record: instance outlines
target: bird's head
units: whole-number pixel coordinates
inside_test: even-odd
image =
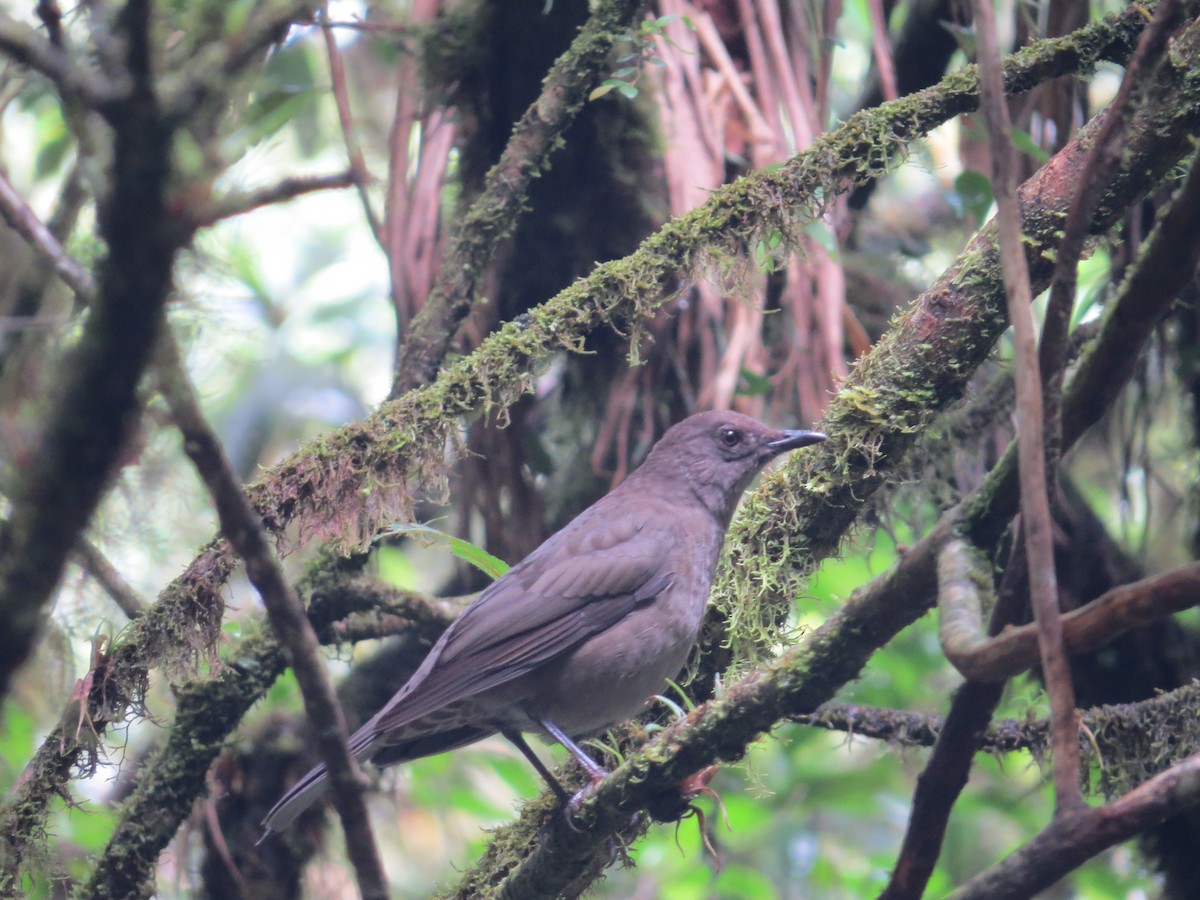
[[[741,495],[757,473],[771,460],[786,452],[825,441],[827,436],[817,431],[773,429],[748,416],[731,411],[710,411],[692,415],[670,428],[654,447],[642,467],[655,476],[685,483],[702,498],[706,506],[718,517],[728,521]]]

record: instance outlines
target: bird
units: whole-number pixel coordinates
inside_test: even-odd
[[[595,784],[607,774],[576,742],[638,714],[682,668],[697,640],[725,535],[741,495],[765,465],[781,454],[827,440],[819,431],[773,429],[750,417],[730,410],[694,413],[668,429],[635,471],[483,591],[446,630],[411,677],[384,706],[349,738],[348,747],[357,760],[383,767],[461,747],[497,733],[512,741],[565,804],[571,799],[522,736],[529,731],[562,744]],[[325,791],[327,774],[323,764],[306,773],[274,806],[263,820],[264,838],[287,827]]]

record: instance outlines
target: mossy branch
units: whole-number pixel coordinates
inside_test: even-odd
[[[941,411],[961,397],[969,379],[994,348],[1008,324],[994,228],[988,224],[948,271],[909,308],[868,354],[860,360],[832,402],[820,426],[831,440],[765,477],[761,490],[744,506],[730,533],[730,564],[718,572],[713,599],[728,616],[736,655],[753,659],[775,640],[777,629],[817,562],[835,553],[842,538],[874,492],[894,475],[909,449]],[[1094,234],[1104,233],[1136,199],[1148,191],[1192,149],[1191,135],[1200,124],[1200,74],[1196,72],[1198,26],[1194,21],[1176,43],[1170,62],[1163,65],[1149,97],[1133,120],[1121,170],[1096,204],[1089,230]],[[1020,189],[1024,242],[1034,294],[1046,288],[1053,270],[1054,252],[1071,192],[1104,116],[1097,117]],[[748,608],[736,606],[729,598],[753,596],[759,600]]]
[[[987,518],[1004,502],[993,487],[1011,476],[1011,459],[999,466],[983,489],[942,520],[937,529],[873,590],[864,591],[796,647],[750,675],[646,745],[599,786],[580,812],[588,826],[582,835],[558,829],[543,843],[529,841],[521,829],[505,835],[506,847],[487,856],[487,866],[467,871],[455,896],[551,896],[590,865],[606,839],[620,830],[636,810],[653,806],[685,778],[716,761],[740,758],[747,746],[784,717],[814,710],[860,673],[870,655],[923,613],[935,595],[932,572],[936,549],[955,527]],[[986,355],[975,346],[989,333],[993,340],[1003,328],[1000,277],[990,231],[985,231],[952,269],[881,342],[889,354],[882,364],[862,364],[834,402],[844,423],[872,411],[861,403],[865,396],[888,398],[917,371],[924,390],[898,406],[899,426],[921,424],[949,399],[939,392],[963,376],[963,357],[980,362]],[[849,524],[862,501],[854,492],[854,474],[880,482],[914,438],[903,431],[880,434],[889,424],[881,409],[874,410],[875,433],[860,426],[840,434],[844,444],[864,437],[891,442],[890,451],[836,467],[837,452],[768,479],[746,499],[734,531],[734,552],[761,544],[767,524],[794,514],[782,554],[754,556],[756,580],[729,579],[724,586],[736,603],[765,591],[761,585],[796,579],[819,548],[831,552]],[[1199,60],[1196,42],[1200,26],[1194,26],[1177,47],[1181,55],[1156,87],[1160,103],[1149,104],[1146,116],[1130,145],[1131,169],[1149,177],[1138,186],[1126,176],[1103,199],[1093,230],[1102,230],[1119,215],[1118,196],[1129,205],[1189,149],[1188,131],[1196,127],[1198,78],[1190,73]],[[1033,250],[1052,246],[1057,205],[1070,197],[1094,124],[1024,189],[1049,208],[1025,208]],[[930,367],[931,344],[937,349],[952,375]],[[1098,341],[1119,340],[1130,355],[1127,335],[1109,330]],[[1195,268],[1175,267],[1176,291]],[[1183,117],[1190,122],[1174,134],[1160,126]],[[1068,391],[1067,405],[1078,404],[1087,387]],[[1138,264],[1167,277],[1151,256]],[[1048,280],[1051,266],[1043,259],[1035,277]],[[1124,295],[1125,304],[1140,306],[1143,297]],[[1172,205],[1181,216],[1188,202]],[[980,269],[980,258],[992,260]]]

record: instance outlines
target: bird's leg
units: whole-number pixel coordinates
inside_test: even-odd
[[[607,776],[609,772],[598,764],[579,746],[553,723],[547,719],[537,719],[538,724],[567,750],[589,776],[593,784],[598,782]]]
[[[559,800],[565,805],[570,803],[571,797],[528,744],[519,730],[500,729],[500,733],[520,751],[543,778]]]
[[[568,826],[577,831],[573,818],[586,794],[608,775],[608,771],[595,762],[582,748],[548,719],[537,719],[539,725],[567,750],[584,770],[590,779],[590,784],[586,785],[566,801],[564,811]]]

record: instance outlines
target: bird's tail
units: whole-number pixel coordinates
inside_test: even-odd
[[[327,788],[327,771],[324,764],[320,764],[312,769],[291,788],[271,809],[261,823],[265,830],[258,843],[262,843],[271,833],[290,827],[294,820],[318,799]]]
[[[308,771],[271,809],[261,823],[265,831],[256,844],[261,844],[270,834],[290,827],[298,817],[323,795],[328,786],[327,769],[323,762]],[[351,737],[348,747],[360,764],[370,758],[379,741],[379,735],[368,727],[370,722]]]
[[[396,743],[389,743],[388,736],[368,727],[375,722],[374,718],[349,740],[349,749],[360,763],[370,760],[376,765],[384,767],[455,749],[478,741],[495,733],[495,729],[489,726],[470,724],[431,734],[419,734],[407,740]],[[273,832],[288,828],[308,808],[321,797],[328,786],[326,766],[320,763],[303,776],[272,808],[262,822],[265,832],[258,842],[262,842]]]

